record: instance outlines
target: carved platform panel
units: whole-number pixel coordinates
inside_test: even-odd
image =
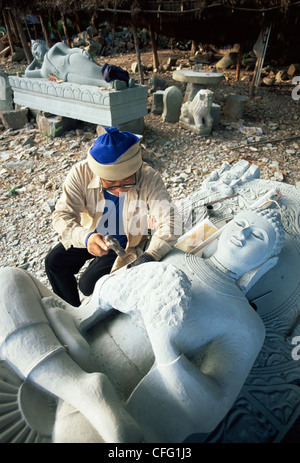
[[[137,85],[117,91],[113,89],[64,82],[60,83],[54,82],[42,78],[35,79],[23,77],[9,76],[9,81],[14,94],[14,102],[19,105],[61,116],[96,124],[101,124],[111,126],[122,124],[144,117],[147,113],[147,100],[148,88],[144,85]]]

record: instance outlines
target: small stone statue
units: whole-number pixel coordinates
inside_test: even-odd
[[[164,91],[163,96],[163,109],[162,118],[164,122],[179,122],[180,113],[183,97],[182,93],[177,86],[170,86]]]
[[[120,90],[127,87],[127,82],[120,80],[115,80],[110,83],[103,78],[102,71],[102,67],[96,63],[86,50],[78,48],[70,48],[65,44],[60,42],[55,44],[50,48],[44,40],[33,40],[31,49],[34,59],[25,70],[25,77],[32,78],[49,78],[49,74],[60,80],[80,84],[97,86],[110,88],[114,88]]]
[[[149,78],[149,82],[152,86],[150,90],[150,95],[158,90],[165,90],[167,85],[166,81],[165,79],[161,79],[156,76]]]
[[[201,135],[206,136],[210,134],[212,130],[213,123],[213,119],[210,113],[213,101],[213,92],[209,90],[205,89],[201,89],[195,96],[192,101],[188,101],[183,104],[181,110],[180,118],[180,122],[186,127],[191,129],[197,133]]]

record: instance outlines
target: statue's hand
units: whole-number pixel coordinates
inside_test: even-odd
[[[203,185],[204,188],[213,192],[217,192],[225,195],[229,195],[234,193],[234,187],[252,179],[260,177],[260,170],[258,166],[250,163],[245,160],[241,160],[232,166],[232,168],[228,162],[224,163],[219,170],[213,171],[209,177],[204,180]]]
[[[82,55],[86,57],[88,59],[92,61],[94,61],[92,57],[87,50],[83,49],[81,51]]]

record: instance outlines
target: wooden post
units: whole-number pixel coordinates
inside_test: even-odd
[[[134,23],[131,23],[131,28],[134,39],[135,47],[137,58],[139,71],[140,77],[140,84],[142,85],[144,84],[144,80],[143,71],[141,60],[140,51],[138,38],[136,28]]]
[[[252,97],[254,94],[254,86],[256,78],[259,65],[260,58],[258,57],[256,61],[255,67],[252,79],[250,86],[249,93],[249,97]]]
[[[29,27],[28,26],[25,15],[24,18],[23,16],[25,26],[27,31],[30,42],[31,42],[32,39]]]
[[[21,21],[18,17],[15,17],[15,20],[16,24],[19,34],[22,45],[28,64],[29,64],[33,61],[33,57],[31,53],[31,51],[28,45],[26,38]]]
[[[52,21],[53,21],[55,28],[56,31],[61,42],[63,42],[63,39],[60,33],[58,24],[55,16],[53,14],[51,20]]]
[[[0,58],[4,57],[8,55],[10,51],[10,46],[7,46],[7,47],[3,49],[0,53]]]
[[[258,54],[258,57],[256,63],[252,81],[251,84],[249,92],[249,96],[252,97],[254,94],[254,88],[259,86],[259,82],[265,56],[268,44],[270,34],[271,30],[271,26],[268,26],[261,32],[262,36],[262,48]]]
[[[197,51],[198,46],[197,41],[193,40],[192,39],[191,50],[191,55],[192,57],[195,56],[195,55]]]
[[[50,49],[52,46],[52,42],[50,34],[48,29],[47,22],[44,17],[45,16],[39,15],[39,17],[43,33],[45,39]]]
[[[97,19],[97,14],[98,13],[94,12],[91,18],[91,25],[94,29],[95,30],[95,34],[98,34],[99,32],[98,25],[97,27],[97,23],[98,17]]]
[[[153,68],[158,71],[159,67],[159,62],[157,48],[157,42],[155,36],[154,29],[153,31],[153,27],[150,23],[149,28],[149,29],[151,40],[152,49],[153,59]]]
[[[242,58],[243,48],[243,43],[240,43],[239,48],[238,58],[237,62],[236,73],[236,80],[238,81],[240,78],[240,74]]]
[[[7,8],[7,11],[9,20],[11,27],[11,29],[15,38],[16,42],[19,40],[19,34],[17,26],[14,15],[13,16],[12,12],[10,8]]]
[[[72,48],[71,41],[68,31],[67,26],[67,20],[65,15],[63,13],[62,16],[62,21],[64,32],[66,37],[66,41],[69,48]]]
[[[74,12],[74,18],[75,18],[74,22],[78,33],[80,33],[82,30],[82,24],[80,16],[77,12]]]
[[[7,10],[4,8],[2,11],[3,16],[4,20],[5,27],[7,31],[8,37],[11,53],[14,53],[15,51],[14,45],[13,42],[13,38],[12,33],[8,16]]]
[[[38,38],[38,33],[37,26],[34,22],[33,27],[35,39],[36,41]]]

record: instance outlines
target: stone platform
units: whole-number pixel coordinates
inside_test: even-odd
[[[94,86],[82,85],[64,82],[60,83],[39,78],[34,79],[30,78],[14,76],[9,76],[9,82],[13,91],[15,104],[42,111],[56,115],[101,125],[114,126],[127,123],[144,117],[147,113],[147,98],[148,88],[144,85],[135,85],[132,87],[119,90]]]

